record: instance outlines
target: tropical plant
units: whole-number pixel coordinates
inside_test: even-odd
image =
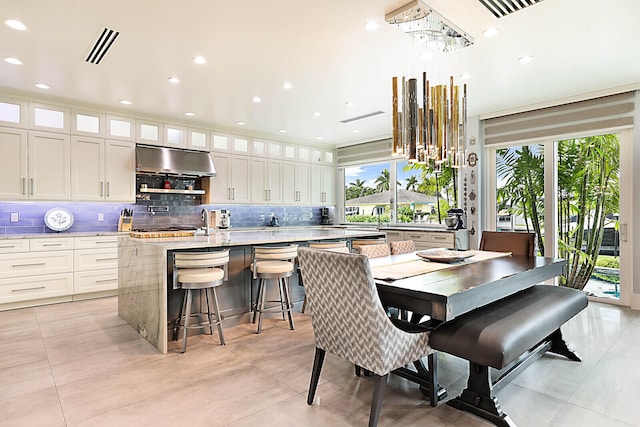
[[[544,243],[542,230],[544,225],[544,205],[542,196],[544,192],[544,160],[542,151],[540,146],[535,145],[497,150],[496,167],[498,181],[504,181],[503,185],[497,189],[497,206],[498,212],[504,212],[524,218],[527,231],[532,231],[536,234],[539,253],[544,256]]]
[[[418,180],[415,175],[412,175],[408,177],[406,181],[406,189],[412,191],[416,191],[416,190],[418,186]]]
[[[617,228],[617,220],[615,216],[619,211],[619,194],[620,146],[617,133],[560,141],[558,145],[558,167],[559,205],[558,213],[559,233],[559,256],[568,259],[569,265],[564,285],[582,290],[592,275],[598,258],[606,224],[612,221]]]

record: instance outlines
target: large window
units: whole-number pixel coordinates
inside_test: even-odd
[[[621,190],[620,134],[612,133],[522,145],[514,145],[494,149],[495,185],[495,215],[493,219],[497,231],[527,231],[536,233],[538,255],[562,257],[568,260],[567,272],[562,279],[563,285],[583,290],[598,297],[618,299],[620,295],[621,240],[620,235]]]
[[[442,223],[447,215],[447,210],[457,206],[457,188],[455,184],[458,174],[456,169],[444,165],[438,170],[417,164],[409,165],[407,161],[395,160],[388,162],[367,164],[345,167],[345,182],[344,205],[346,222],[380,223],[417,223],[421,224]]]

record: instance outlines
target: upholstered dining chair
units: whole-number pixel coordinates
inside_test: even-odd
[[[310,242],[308,245],[309,248],[325,250],[337,252],[348,253],[350,252],[346,241],[338,241],[336,242]],[[307,303],[307,298],[305,294],[301,310],[301,313],[305,314]],[[302,277],[300,275],[298,283],[300,286],[304,286],[304,282]]]
[[[482,250],[500,252],[510,252],[515,256],[524,256],[533,257],[535,254],[535,233],[517,232],[507,232],[483,231],[480,243],[479,249]]]
[[[415,244],[413,240],[406,240],[404,241],[400,241],[390,242],[390,249],[391,255],[407,253],[416,251]]]
[[[385,243],[383,244],[365,245],[358,248],[359,253],[368,257],[369,258],[374,258],[388,256],[390,255],[389,245]]]
[[[429,331],[410,333],[396,327],[386,313],[380,301],[369,264],[368,258],[364,255],[300,248],[298,254],[310,308],[316,348],[313,368],[307,400],[309,406],[313,403],[326,351],[357,365],[356,374],[361,368],[373,373],[375,383],[370,413],[369,426],[377,425],[389,372],[434,353],[429,344]],[[430,369],[432,384],[436,384],[434,369]]]

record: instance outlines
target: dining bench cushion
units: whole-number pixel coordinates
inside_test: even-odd
[[[430,343],[433,349],[452,354],[480,365],[489,366],[500,369],[508,365],[556,331],[566,322],[586,307],[589,301],[583,292],[565,287],[545,285],[536,285],[508,297],[474,310],[436,327],[432,333]]]

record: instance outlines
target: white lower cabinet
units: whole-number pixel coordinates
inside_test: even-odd
[[[57,237],[0,239],[0,311],[4,310],[111,295],[116,295],[118,286],[118,271],[117,236],[85,236],[81,237]]]
[[[73,289],[73,238],[57,238],[13,239],[0,240],[0,296],[0,310],[10,309],[55,302],[71,301]]]
[[[73,288],[74,299],[80,299],[76,296],[89,293],[110,291],[117,292],[118,284],[118,263],[117,236],[94,236],[90,237],[75,237]]]
[[[387,241],[389,242],[407,240],[413,240],[417,251],[435,248],[442,248],[455,249],[455,233],[446,231],[414,231],[388,230],[386,233]]]

